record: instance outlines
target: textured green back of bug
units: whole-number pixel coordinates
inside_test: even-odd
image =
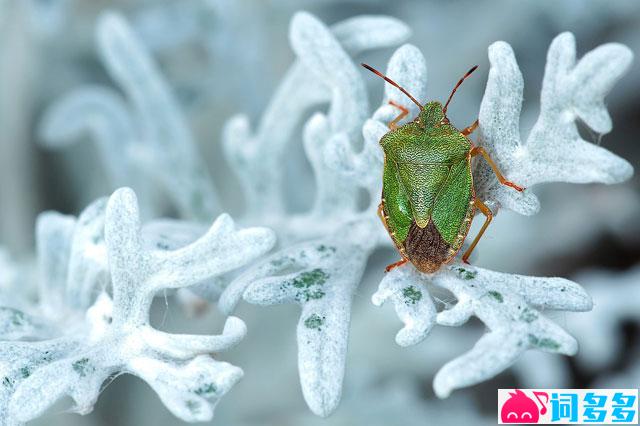
[[[444,239],[453,245],[466,217],[472,195],[472,186],[471,173],[468,162],[468,154],[471,147],[470,143],[456,128],[449,124],[441,124],[444,116],[440,102],[430,102],[425,105],[416,120],[389,132],[381,139],[380,143],[385,153],[385,164],[383,182],[383,196],[385,200],[385,213],[389,216],[388,225],[395,234],[395,240],[400,243],[404,241],[412,221],[423,229],[432,218],[434,223]]]

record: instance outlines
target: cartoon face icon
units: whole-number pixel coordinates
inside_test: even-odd
[[[509,392],[510,398],[503,404],[501,411],[501,421],[504,423],[538,423],[540,413],[546,413],[546,408],[540,399],[540,396],[545,396],[548,402],[548,395],[543,392],[535,392],[536,396],[542,407],[540,411],[537,404],[520,390],[516,389],[515,392]]]

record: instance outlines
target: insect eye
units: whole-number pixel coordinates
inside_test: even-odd
[[[513,412],[509,412],[507,415],[507,419],[513,418],[512,417],[517,419],[518,417],[517,413]]]
[[[521,417],[522,419],[529,418],[527,419],[532,419],[532,414],[528,412],[524,412],[525,413],[522,413]]]

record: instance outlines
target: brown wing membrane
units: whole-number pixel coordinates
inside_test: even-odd
[[[430,273],[437,271],[444,262],[448,259],[450,246],[443,238],[432,221],[429,221],[426,227],[420,228],[414,220],[411,225],[405,243],[405,252],[409,259],[421,272]]]

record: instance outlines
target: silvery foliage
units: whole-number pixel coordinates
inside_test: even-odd
[[[388,130],[386,124],[399,113],[387,103],[391,99],[408,107],[413,117],[418,110],[396,89],[387,84],[384,102],[370,120],[362,117],[366,104],[362,80],[348,54],[350,45],[310,15],[299,12],[291,23],[290,38],[298,60],[288,75],[254,135],[244,117],[233,119],[226,128],[224,144],[230,162],[239,174],[250,206],[248,217],[276,228],[287,242],[305,239],[272,255],[237,278],[220,298],[220,308],[229,314],[240,298],[258,305],[297,302],[303,309],[298,325],[299,370],[304,397],[314,414],[329,415],[339,403],[344,372],[351,300],[362,276],[364,265],[373,248],[389,242],[374,214],[381,189],[382,156],[377,142]],[[523,82],[511,48],[502,41],[489,46],[491,70],[480,112],[479,143],[486,148],[510,179],[525,186],[551,181],[616,183],[632,175],[632,166],[604,149],[581,139],[575,126],[578,118],[599,134],[608,132],[612,127],[602,99],[629,66],[632,54],[626,47],[612,43],[593,50],[576,64],[574,37],[567,33],[557,36],[550,48],[543,87],[540,116],[525,144],[520,141],[519,121]],[[395,337],[400,346],[414,345],[425,339],[433,325],[460,326],[476,315],[489,329],[470,351],[446,364],[435,376],[434,385],[437,396],[446,397],[455,389],[482,382],[510,367],[528,348],[569,355],[577,353],[577,341],[544,315],[543,310],[587,311],[593,306],[590,296],[577,284],[566,279],[531,277],[495,272],[454,262],[434,274],[421,274],[408,264],[387,274],[371,300],[378,306],[390,299],[405,326]],[[303,141],[317,181],[316,203],[310,213],[300,216],[286,215],[282,203],[280,166],[285,146],[303,110],[327,98],[331,94],[329,115],[316,114],[305,124]],[[522,193],[501,186],[485,163],[476,161],[474,175],[478,196],[497,212],[500,206],[527,215],[538,211],[538,199],[528,190]],[[414,46],[406,45],[395,51],[386,73],[410,91],[418,100],[425,101],[426,66],[424,57]],[[458,302],[438,311],[429,292],[434,286],[452,293]],[[355,188],[365,188],[373,200],[364,211],[355,209]],[[365,139],[362,149],[357,151],[359,129]]]
[[[127,99],[112,89],[100,86],[83,87],[63,97],[48,109],[40,127],[41,141],[47,147],[60,148],[78,139],[86,133],[90,135],[96,144],[113,187],[130,185],[140,194],[142,205],[149,209],[158,204],[153,181],[159,182],[183,217],[206,223],[219,212],[217,196],[205,164],[196,149],[191,133],[174,97],[152,58],[123,17],[113,12],[106,12],[99,16],[96,33],[98,50],[110,76],[122,87]]]
[[[633,169],[629,163],[598,145],[583,140],[578,131],[577,122],[578,118],[595,133],[605,134],[611,131],[612,124],[603,99],[616,82],[630,67],[633,55],[627,47],[616,43],[605,44],[589,52],[576,63],[575,39],[571,33],[563,33],[556,37],[549,48],[540,102],[540,114],[525,142],[520,139],[519,119],[522,102],[523,80],[510,46],[503,42],[494,43],[488,51],[492,66],[486,91],[479,113],[481,143],[492,155],[502,170],[510,179],[527,187],[546,182],[560,182],[581,183],[599,182],[609,184],[621,182],[631,177]],[[519,193],[499,184],[486,164],[482,162],[482,167],[478,172],[478,191],[483,198],[492,201],[495,206],[501,206],[521,214],[530,215],[539,211],[539,201],[530,191]]]
[[[187,287],[243,266],[267,252],[276,243],[273,232],[264,228],[236,229],[231,218],[224,213],[195,241],[190,236],[194,233],[182,222],[160,222],[141,226],[137,200],[133,190],[121,188],[110,197],[95,201],[76,218],[52,212],[41,213],[37,225],[37,245],[39,280],[39,302],[35,304],[23,301],[24,311],[9,305],[0,309],[0,426],[20,425],[37,417],[65,395],[74,400],[73,411],[83,414],[90,412],[106,382],[123,373],[137,375],[150,385],[173,414],[185,421],[211,420],[216,403],[242,376],[242,370],[228,363],[215,360],[210,354],[223,351],[237,344],[245,336],[246,328],[240,318],[228,317],[221,335],[192,335],[165,333],[149,325],[149,311],[154,295],[169,289]]]

